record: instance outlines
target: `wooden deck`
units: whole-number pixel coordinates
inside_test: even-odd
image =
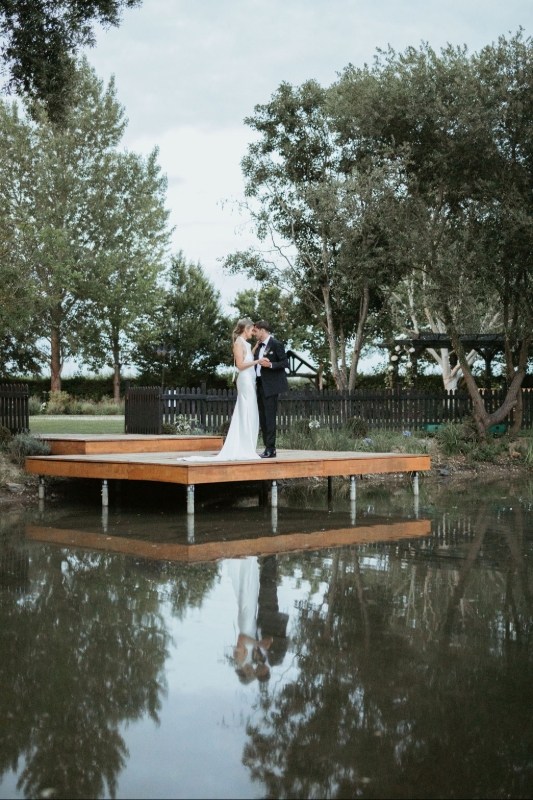
[[[105,480],[154,481],[188,485],[255,480],[274,480],[311,477],[326,477],[371,474],[383,474],[426,471],[430,469],[430,457],[426,455],[383,453],[279,450],[277,458],[252,461],[205,462],[179,460],[189,454],[185,452],[131,453],[103,453],[96,455],[58,455],[31,457],[26,460],[26,471],[34,474],[75,478],[93,478]]]
[[[405,521],[307,533],[284,534],[229,541],[214,541],[188,544],[178,543],[156,543],[123,537],[42,526],[29,526],[26,530],[26,537],[31,540],[59,545],[63,547],[77,547],[123,554],[145,559],[191,563],[216,561],[221,559],[260,556],[372,543],[380,541],[392,541],[429,536],[431,532],[430,520]]]
[[[221,449],[223,442],[223,437],[214,435],[147,435],[103,434],[42,434],[38,437],[47,442],[51,449],[52,455],[94,455],[116,453],[138,453],[170,452],[212,451]]]

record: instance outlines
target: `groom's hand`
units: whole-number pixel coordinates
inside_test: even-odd
[[[259,360],[259,363],[262,368],[263,367],[268,368],[266,367],[271,367],[271,363],[269,359],[267,358],[263,358]]]

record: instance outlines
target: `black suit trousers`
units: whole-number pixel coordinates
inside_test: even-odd
[[[266,449],[275,449],[276,445],[276,425],[278,396],[277,394],[266,397],[265,396],[261,378],[257,378],[257,398],[261,431],[264,445]]]

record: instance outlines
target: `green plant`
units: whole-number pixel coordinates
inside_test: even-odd
[[[524,463],[530,468],[533,464],[533,440],[528,443],[524,453]]]
[[[51,415],[65,414],[71,399],[67,392],[61,391],[54,391],[49,393],[49,400],[46,407],[46,414]]]
[[[161,426],[161,433],[165,435],[177,435],[177,427],[175,424],[169,423],[163,423]]]
[[[231,419],[228,419],[221,424],[219,428],[219,434],[225,437],[228,433],[231,422]]]
[[[345,425],[346,430],[350,433],[356,438],[363,438],[367,437],[368,431],[368,424],[363,418],[359,417],[352,417],[346,420]]]
[[[444,455],[450,456],[464,454],[471,449],[470,440],[470,429],[463,423],[449,422],[437,431],[436,436],[437,440]]]
[[[42,411],[42,403],[40,398],[36,395],[32,395],[29,399],[28,403],[29,415],[34,416],[39,415]]]
[[[6,450],[13,438],[11,431],[6,427],[0,425],[0,450]]]
[[[9,442],[8,451],[11,461],[18,466],[22,468],[27,457],[39,455],[49,455],[51,451],[49,445],[41,440],[28,434],[18,434]]]

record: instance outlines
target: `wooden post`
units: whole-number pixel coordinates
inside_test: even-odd
[[[108,482],[105,478],[102,482],[101,497],[102,495],[102,507],[108,507],[109,501],[108,486]]]
[[[193,515],[195,511],[195,488],[194,484],[187,484],[187,513]]]

